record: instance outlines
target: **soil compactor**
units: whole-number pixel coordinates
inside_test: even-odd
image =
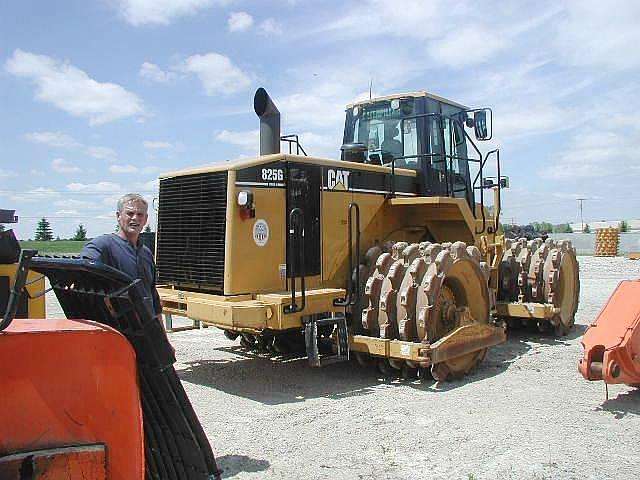
[[[437,381],[463,376],[482,360],[488,348],[504,341],[506,326],[530,325],[562,336],[571,329],[578,303],[579,279],[575,251],[570,242],[505,240],[499,223],[501,190],[508,187],[508,178],[501,176],[499,150],[481,153],[468,132],[473,132],[476,141],[491,140],[491,109],[473,109],[425,92],[380,97],[348,105],[340,160],[310,157],[306,154],[296,135],[280,136],[280,112],[264,89],[257,89],[253,104],[260,121],[260,157],[160,176],[156,254],[163,311],[221,328],[230,339],[238,338],[245,347],[281,352],[303,344],[311,365],[318,366],[355,357],[362,364],[376,363],[383,373],[429,371]],[[494,177],[486,176],[487,164],[493,164]],[[288,153],[281,153],[281,142],[288,146]],[[322,348],[331,342],[331,352]]]

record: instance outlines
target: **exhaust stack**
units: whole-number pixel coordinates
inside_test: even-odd
[[[256,92],[254,98],[254,109],[260,120],[260,155],[266,155],[280,153],[280,113],[264,88],[259,88]]]

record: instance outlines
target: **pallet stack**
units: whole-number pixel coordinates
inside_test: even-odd
[[[617,256],[618,252],[619,238],[619,232],[618,228],[612,227],[598,229],[596,230],[595,249],[595,256]]]

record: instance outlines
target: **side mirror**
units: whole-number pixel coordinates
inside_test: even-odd
[[[485,109],[475,110],[473,117],[474,131],[477,140],[481,141],[490,140],[492,137],[492,111],[486,107]]]

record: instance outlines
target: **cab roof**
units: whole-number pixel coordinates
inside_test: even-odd
[[[425,97],[433,99],[433,100],[466,110],[468,109],[468,107],[440,96],[423,91],[418,91],[416,92],[410,92],[378,97],[367,99],[352,103],[347,105],[345,109],[350,109],[356,106],[366,105],[378,102],[412,97],[414,98]]]

